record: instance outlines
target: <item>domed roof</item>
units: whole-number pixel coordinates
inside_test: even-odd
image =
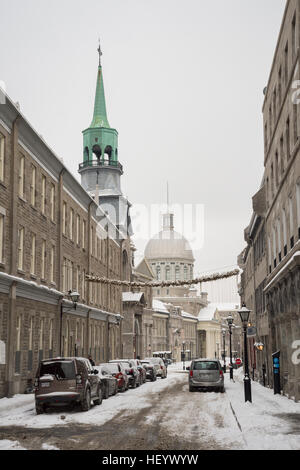
[[[152,260],[157,259],[181,259],[193,263],[194,261],[193,253],[190,246],[189,242],[180,234],[172,229],[164,229],[152,238],[148,243],[145,249],[145,258]]]

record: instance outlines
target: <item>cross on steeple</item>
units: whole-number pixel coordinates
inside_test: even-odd
[[[100,38],[98,39],[99,45],[97,51],[98,51],[99,57],[99,68],[101,65],[101,59],[102,53],[100,43]]]

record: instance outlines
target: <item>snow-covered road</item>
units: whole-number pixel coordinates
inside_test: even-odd
[[[231,383],[226,373],[226,393],[189,393],[188,388],[187,375],[178,364],[168,368],[168,378],[164,380],[159,379],[155,382],[149,382],[138,388],[115,396],[103,401],[102,405],[93,407],[87,413],[76,410],[60,409],[41,415],[35,415],[34,395],[19,395],[9,399],[0,399],[0,449],[21,447],[38,449],[43,448],[76,449],[198,449],[300,449],[300,405],[293,402],[282,396],[274,396],[273,392],[256,383],[252,384],[253,403],[244,404],[242,370],[235,371],[235,383]]]

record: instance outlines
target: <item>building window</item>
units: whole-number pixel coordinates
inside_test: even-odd
[[[62,230],[64,235],[66,235],[67,229],[67,222],[66,217],[67,207],[65,202],[63,202],[63,206],[62,221]]]
[[[296,54],[297,46],[297,41],[296,24],[296,14],[295,12],[292,22],[292,58],[294,62]]]
[[[43,358],[43,349],[44,331],[44,319],[41,319],[40,322],[40,326],[39,343],[39,360],[40,362]]]
[[[54,342],[53,339],[54,335],[53,334],[53,321],[51,318],[50,322],[49,335],[49,358],[52,358],[53,356]]]
[[[73,225],[74,215],[74,211],[71,207],[70,211],[70,215],[69,232],[70,240],[73,240]]]
[[[18,315],[16,319],[16,343],[15,362],[15,373],[19,374],[21,370],[21,315]]]
[[[162,267],[158,266],[156,268],[156,276],[157,280],[161,280],[161,268]]]
[[[44,279],[45,279],[45,269],[46,251],[46,242],[44,239],[42,242],[41,265],[41,278]]]
[[[280,263],[282,258],[281,249],[281,232],[280,219],[278,219],[277,222],[277,232],[278,248],[278,255],[279,261]]]
[[[90,234],[90,254],[92,255],[94,254],[94,250],[93,246],[94,242],[94,234],[93,236],[94,231],[92,226],[91,225]]]
[[[284,142],[283,135],[280,140],[280,152],[281,168],[281,174],[284,174],[285,169],[284,162]]]
[[[23,198],[24,198],[25,179],[25,157],[23,156],[20,157],[19,173],[19,177],[18,192],[20,197]]]
[[[184,266],[184,280],[187,280],[188,278],[188,267],[186,266]]]
[[[85,243],[86,237],[86,222],[87,221],[83,220],[82,225],[82,248],[85,249],[86,247],[86,241]]]
[[[30,273],[34,275],[35,274],[36,256],[36,235],[34,234],[32,234],[31,243],[31,256],[30,269]]]
[[[31,180],[30,193],[30,201],[32,206],[35,207],[36,199],[36,169],[33,165],[32,168]]]
[[[46,178],[43,174],[42,177],[42,183],[41,200],[41,212],[44,216],[45,214],[46,196]]]
[[[54,283],[54,254],[55,256],[54,250],[55,250],[54,246],[51,247],[50,262],[50,282]]]
[[[50,216],[52,221],[56,220],[55,219],[55,188],[54,184],[51,184],[50,199]]]
[[[285,48],[284,62],[285,72],[285,85],[287,85],[288,81],[288,71],[289,73],[288,64],[288,58],[289,48],[288,41]]]
[[[4,215],[0,213],[0,263],[3,263],[4,261],[3,255],[4,251]]]
[[[19,270],[23,270],[24,249],[24,228],[22,227],[20,227],[18,233],[18,268]]]
[[[297,117],[298,109],[298,104],[293,104],[293,121],[294,127],[294,144],[296,144],[298,139],[298,115]]]
[[[170,279],[170,266],[166,266],[165,271],[165,278],[168,282]]]
[[[286,126],[286,148],[287,158],[289,161],[290,155],[290,121],[291,120],[287,119]]]
[[[33,365],[33,324],[34,322],[33,317],[30,317],[29,326],[29,330],[28,349],[28,356],[27,365],[28,371],[32,371]]]
[[[81,216],[77,215],[76,220],[76,242],[78,246],[80,243],[80,217]]]
[[[4,166],[5,148],[5,138],[4,136],[0,134],[0,181],[4,181]]]
[[[290,231],[290,248],[292,249],[294,246],[294,219],[293,208],[293,204],[292,197],[289,197],[289,213]]]
[[[283,232],[283,236],[284,252],[284,256],[286,256],[287,252],[287,230],[286,217],[286,213],[284,208],[282,211],[282,218]]]
[[[175,278],[176,282],[178,280],[180,280],[180,268],[181,267],[177,266],[175,268]]]
[[[86,299],[86,287],[85,274],[85,270],[83,270],[82,277],[82,285],[81,289],[82,293],[82,298],[85,299]]]

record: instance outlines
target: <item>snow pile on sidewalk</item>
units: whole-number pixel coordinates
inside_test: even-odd
[[[300,404],[294,402],[286,397],[279,395],[274,395],[273,390],[264,387],[258,383],[251,381],[252,391],[252,403],[244,401],[243,368],[234,372],[234,383],[230,381],[228,372],[225,376],[225,384],[227,396],[230,401],[233,410],[241,429],[246,448],[253,450],[291,450],[300,449]]]
[[[0,450],[27,450],[21,446],[18,441],[4,440],[0,440]]]

